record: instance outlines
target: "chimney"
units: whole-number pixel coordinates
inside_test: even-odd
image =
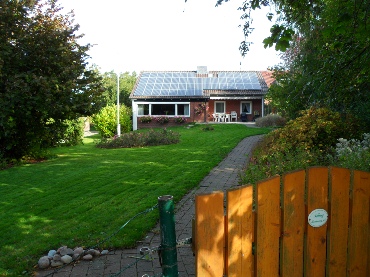
[[[197,66],[197,74],[208,74],[207,66]]]
[[[213,77],[213,74],[208,74],[207,66],[197,66],[196,78],[197,77],[205,78],[209,77]]]

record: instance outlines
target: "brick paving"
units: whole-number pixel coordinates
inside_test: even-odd
[[[77,277],[84,276],[99,277],[113,276],[144,277],[161,276],[162,272],[158,256],[155,252],[146,259],[136,259],[143,256],[140,253],[140,248],[145,247],[154,248],[160,246],[159,224],[147,234],[143,241],[139,242],[136,248],[132,249],[116,250],[109,252],[109,254],[96,258],[92,261],[80,261],[73,265],[67,266],[56,272],[51,269],[36,272],[34,276],[41,277],[49,276],[56,277]],[[257,142],[261,140],[262,136],[255,136],[246,138],[242,141],[229,153],[227,157],[214,168],[201,182],[198,187],[189,192],[175,207],[176,235],[179,240],[192,237],[192,221],[195,209],[194,203],[195,195],[201,193],[208,193],[214,191],[224,191],[239,184],[240,177],[240,173],[244,168],[253,148]],[[195,260],[190,245],[178,247],[177,256],[179,277],[195,277]]]

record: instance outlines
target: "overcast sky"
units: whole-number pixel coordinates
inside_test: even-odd
[[[89,53],[91,57],[90,62],[96,64],[102,72],[113,71],[118,72],[134,71],[138,72],[145,70],[195,70],[198,65],[207,66],[209,70],[263,70],[280,62],[276,51],[272,48],[264,49],[262,42],[263,38],[267,37],[272,24],[264,17],[268,10],[258,11],[254,17],[254,23],[255,31],[249,40],[254,42],[248,55],[242,59],[239,50],[239,45],[243,38],[243,31],[238,26],[243,23],[240,18],[242,12],[237,10],[242,1],[233,1],[225,3],[219,7],[215,7],[216,0],[190,0],[186,3],[182,0],[59,0],[59,4],[64,8],[64,12],[74,9],[76,23],[80,24],[80,32],[86,34],[81,44],[90,43],[95,45]]]

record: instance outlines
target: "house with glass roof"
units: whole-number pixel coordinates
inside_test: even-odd
[[[268,88],[262,71],[208,71],[206,66],[199,66],[196,71],[145,71],[140,74],[130,96],[132,101],[133,117],[133,130],[148,127],[158,127],[158,124],[166,123],[166,126],[187,122],[220,122],[220,123],[236,121],[243,122],[252,121],[257,117],[264,115],[264,97]]]

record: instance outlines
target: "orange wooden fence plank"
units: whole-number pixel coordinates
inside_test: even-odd
[[[304,234],[306,221],[305,216],[305,203],[304,199],[305,189],[305,170],[295,172],[283,175],[283,201],[282,206],[283,210],[282,231],[281,268],[281,276],[286,277],[303,277],[303,272]]]
[[[306,276],[314,277],[318,276],[325,277],[326,254],[326,238],[327,224],[320,227],[313,227],[307,224],[307,237],[305,259]],[[320,167],[315,167],[308,169],[307,184],[307,209],[309,214],[316,209],[323,209],[328,210],[328,168]]]
[[[252,206],[253,202],[253,186],[246,186],[237,189],[231,190],[227,192],[227,230],[227,256],[228,260],[227,271],[227,276],[230,277],[234,276],[237,277],[243,276],[244,277],[254,276],[254,272],[253,268],[254,264],[254,260],[252,252],[252,246],[254,233],[253,214],[253,210]]]
[[[196,237],[195,235],[196,261],[196,274],[200,277],[212,277],[223,276],[224,270],[224,249],[225,245],[224,236],[224,196],[223,192],[215,192],[215,193],[204,195],[197,195],[195,199],[195,212],[196,216],[195,221],[195,229]]]
[[[369,235],[370,229],[369,225],[370,215],[369,216],[370,208],[369,204],[370,196],[370,173],[358,171],[354,171],[352,195],[352,209],[349,242],[349,261],[348,270],[349,276],[370,276],[368,264],[370,263],[369,252]]]
[[[256,249],[256,254],[257,276],[260,277],[264,276],[269,277],[279,275],[279,247],[280,225],[280,177],[278,176],[257,184],[257,198],[256,200],[257,220]]]
[[[328,273],[327,274],[328,277],[346,277],[347,255],[348,232],[349,218],[349,202],[350,180],[350,171],[347,169],[334,167],[330,169],[331,179],[329,191],[329,197],[330,207],[328,233],[328,252],[327,259],[328,263],[327,268]]]

